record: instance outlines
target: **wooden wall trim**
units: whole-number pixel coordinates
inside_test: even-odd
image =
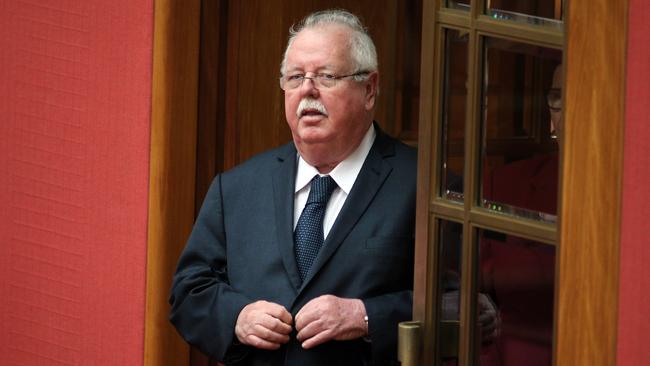
[[[429,240],[431,233],[429,211],[431,199],[431,182],[430,178],[433,152],[432,123],[428,121],[433,121],[434,89],[433,83],[434,71],[435,26],[434,21],[436,0],[423,0],[422,7],[421,63],[420,84],[420,91],[418,147],[418,165],[416,215],[415,244],[413,320],[425,321],[427,310],[427,284],[429,284],[428,262],[431,251]]]
[[[178,256],[183,247],[194,220],[197,118],[200,0],[175,1],[171,0],[156,0],[155,5],[154,22],[153,73],[152,98],[148,237],[144,365],[187,365],[189,361],[189,347],[177,334],[167,319],[169,308],[167,300]]]
[[[562,153],[563,157],[560,237],[556,342],[556,365],[616,365],[616,348],[622,177],[623,161],[624,111],[627,14],[627,1],[611,0],[574,0],[568,3],[567,38],[565,65],[564,121]]]
[[[197,214],[212,181],[218,172],[223,171],[225,108],[226,74],[226,48],[228,0],[201,0],[200,43],[199,70],[198,118],[197,133],[197,150],[195,210]]]

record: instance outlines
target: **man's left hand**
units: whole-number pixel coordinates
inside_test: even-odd
[[[364,319],[366,315],[365,306],[361,300],[355,299],[340,298],[332,295],[324,295],[310,301],[299,311],[295,317],[295,327],[298,332],[297,339],[301,342],[303,348],[308,349],[331,340],[350,340],[362,337],[367,336],[368,332],[367,325]]]

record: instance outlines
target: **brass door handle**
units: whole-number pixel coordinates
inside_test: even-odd
[[[459,343],[458,345],[460,326],[460,322],[457,320],[444,320],[440,322],[440,354],[443,359],[458,359],[458,351]]]
[[[422,338],[422,323],[419,321],[406,321],[398,324],[398,360],[402,366],[416,366],[420,364],[419,362]]]

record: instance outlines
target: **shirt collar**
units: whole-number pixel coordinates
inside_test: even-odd
[[[374,142],[376,135],[376,131],[372,123],[359,145],[349,156],[338,164],[329,174],[341,189],[347,194],[349,194],[367,156]],[[298,154],[298,164],[295,185],[295,192],[300,191],[319,173],[317,169],[309,164]]]

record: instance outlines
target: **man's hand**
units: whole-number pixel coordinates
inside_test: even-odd
[[[477,332],[481,335],[481,343],[484,345],[492,344],[498,336],[500,323],[499,313],[496,306],[486,294],[479,293],[477,299],[478,317],[476,323]],[[442,295],[442,320],[459,320],[459,310],[460,292],[457,290],[447,292]]]
[[[477,325],[480,329],[481,339],[483,346],[491,343],[498,337],[500,322],[498,311],[495,305],[488,296],[482,293],[478,293],[478,302],[477,306],[479,310]]]
[[[350,340],[366,336],[368,333],[367,325],[364,319],[366,312],[365,306],[361,300],[341,298],[331,295],[323,295],[308,302],[297,314],[295,318],[295,325],[298,332],[297,339],[301,342],[303,348],[308,349],[331,340]]]
[[[247,345],[262,349],[273,350],[278,349],[281,345],[289,341],[289,335],[292,330],[292,315],[281,305],[265,301],[258,301],[247,305],[243,308],[238,317],[235,328],[235,334],[241,343]]]

